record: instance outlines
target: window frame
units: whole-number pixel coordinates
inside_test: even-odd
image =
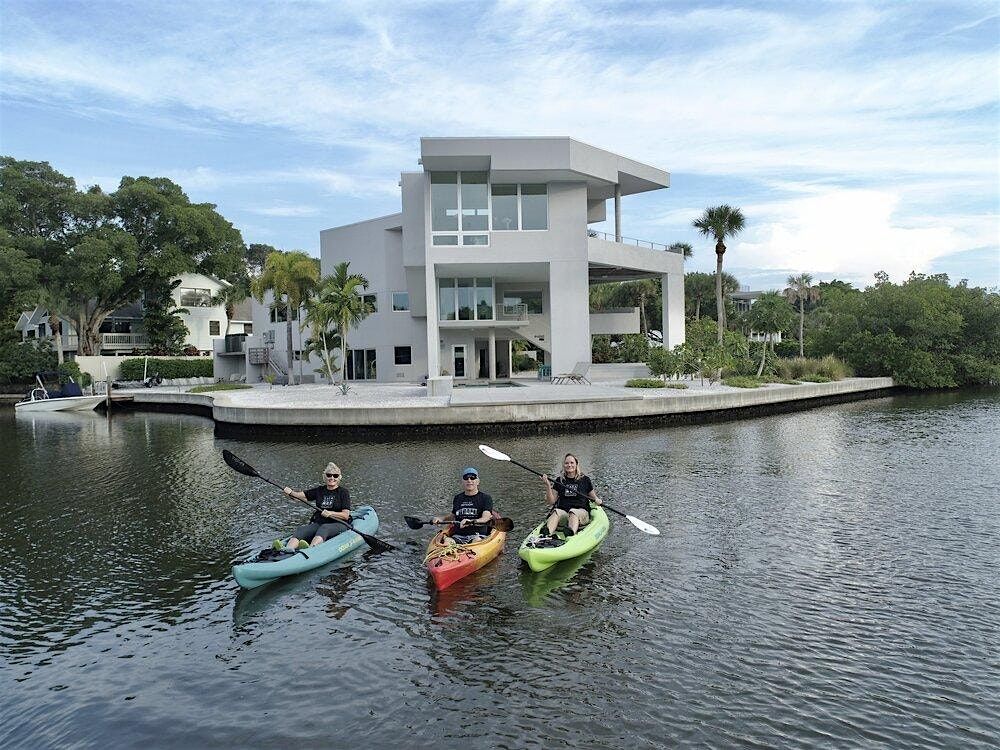
[[[221,321],[217,320],[209,320],[209,325],[208,330],[209,336],[221,336]],[[213,334],[213,324],[216,330]]]
[[[390,306],[392,312],[409,312],[410,310],[409,290],[390,291]],[[406,298],[405,307],[397,308],[395,299],[396,295],[405,295]]]
[[[394,366],[409,366],[413,364],[412,355],[412,345],[403,345],[395,346],[394,344]],[[404,362],[399,362],[400,354],[400,350],[406,350],[406,357],[408,361]]]
[[[519,182],[515,183],[506,182],[494,183],[487,171],[486,193],[487,203],[486,208],[487,230],[465,230],[462,225],[463,214],[462,195],[462,170],[435,170],[427,173],[455,171],[456,175],[456,187],[458,230],[435,230],[431,228],[432,247],[462,248],[471,247],[489,247],[493,244],[491,236],[494,231],[507,233],[524,232],[540,232],[549,231],[550,224],[548,183]],[[507,186],[512,185],[516,188],[514,197],[516,202],[518,229],[498,229],[494,227],[493,216],[493,184]],[[545,188],[546,226],[542,229],[525,229],[522,203],[524,194],[522,189],[526,185],[541,186]],[[467,237],[485,236],[486,243],[465,242]],[[432,204],[429,224],[432,228],[433,210]],[[482,170],[464,170],[470,173]]]

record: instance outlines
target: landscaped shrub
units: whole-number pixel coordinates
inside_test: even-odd
[[[524,354],[515,354],[513,358],[513,367],[515,371],[524,371],[537,369],[537,360]]]
[[[737,376],[723,379],[722,384],[732,387],[745,388],[758,388],[763,386],[764,382],[753,377],[745,376]]]
[[[0,345],[0,384],[32,384],[35,372],[53,370],[56,365],[56,356],[48,342],[44,341],[40,343],[7,342]]]
[[[63,365],[58,365],[56,370],[59,374],[60,385],[63,385],[68,382],[70,377],[78,384],[84,388],[92,384],[92,378],[90,374],[82,372],[77,362],[73,361],[64,361]]]
[[[232,390],[236,390],[252,388],[250,385],[239,383],[217,383],[217,384],[197,386],[188,390],[189,393],[199,393]]]
[[[831,382],[831,378],[823,375],[815,374],[809,374],[801,377],[800,380],[803,382],[822,383]]]
[[[626,381],[625,386],[635,388],[662,388],[667,386],[663,380],[657,378],[633,378]]]
[[[674,389],[688,389],[688,385],[686,383],[678,382],[667,382],[663,384],[665,388]]]
[[[840,380],[851,375],[851,370],[845,363],[830,354],[820,359],[810,358],[794,358],[777,360],[775,368],[777,375],[782,378],[796,380],[807,380],[807,376],[820,376],[825,377],[827,381],[809,381],[813,382],[828,382],[832,380]]]
[[[213,362],[211,358],[202,358],[189,360],[169,358],[154,358],[150,357],[146,369],[147,377],[158,373],[161,378],[166,379],[202,377],[213,377]],[[145,358],[124,359],[120,366],[120,379],[125,380],[142,380]]]

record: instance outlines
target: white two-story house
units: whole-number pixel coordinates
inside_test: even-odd
[[[663,284],[664,345],[671,347],[684,341],[683,257],[661,245],[624,240],[621,231],[621,198],[670,186],[668,172],[565,137],[520,138],[421,138],[420,171],[401,173],[402,210],[398,213],[326,230],[321,233],[321,270],[328,275],[338,262],[350,261],[350,271],[366,275],[376,311],[349,334],[348,378],[405,383],[443,375],[457,379],[496,378],[511,375],[511,342],[520,338],[533,344],[554,373],[570,371],[580,362],[591,362],[591,335],[639,332],[636,311],[590,312],[589,285],[609,281],[659,277]],[[589,231],[588,224],[605,221],[610,200],[615,219],[615,235]]]

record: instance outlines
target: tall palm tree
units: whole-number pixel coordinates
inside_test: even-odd
[[[316,354],[321,360],[326,376],[331,384],[335,382],[334,373],[335,368],[333,350],[340,348],[343,354],[340,337],[336,329],[339,324],[333,304],[329,300],[325,299],[324,288],[331,277],[325,277],[317,287],[317,295],[306,301],[306,321],[311,330],[311,336],[306,343],[306,351],[310,354]]]
[[[286,339],[288,358],[288,375],[290,384],[294,384],[293,358],[292,311],[298,312],[318,280],[319,272],[316,260],[305,253],[300,251],[282,252],[278,251],[268,254],[262,275],[253,282],[253,293],[261,304],[267,291],[273,292],[276,307],[284,307],[286,315]]]
[[[793,305],[798,304],[799,312],[799,356],[804,358],[804,307],[807,302],[817,302],[820,296],[820,291],[818,287],[812,285],[812,276],[806,272],[796,276],[789,276],[787,280],[789,287],[785,289],[783,293],[786,299]]]
[[[701,217],[693,221],[693,225],[703,236],[715,238],[716,267],[717,340],[720,346],[723,342],[723,333],[726,327],[725,314],[725,308],[722,284],[722,277],[723,257],[726,250],[725,240],[734,236],[743,230],[745,223],[745,218],[739,208],[725,205],[707,208]]]
[[[356,325],[373,312],[372,306],[361,297],[361,292],[368,287],[369,281],[365,276],[349,272],[349,262],[345,261],[337,264],[334,268],[334,272],[321,281],[317,298],[326,307],[326,311],[337,325],[339,334],[341,354],[341,380],[346,382],[346,373],[348,346],[348,333],[351,327]]]
[[[668,249],[671,251],[680,253],[685,260],[691,258],[693,255],[693,248],[689,243],[677,242],[670,245]]]

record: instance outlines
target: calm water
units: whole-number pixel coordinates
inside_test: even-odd
[[[615,517],[610,538],[590,558],[538,577],[521,570],[515,546],[541,514],[540,480],[479,455],[476,438],[387,443],[238,441],[215,439],[208,419],[160,414],[19,417],[0,411],[0,747],[292,747],[437,748],[447,741],[462,747],[996,747],[1000,738],[1000,393],[885,398],[751,421],[644,431],[484,440],[542,469],[554,469],[566,449],[576,452],[603,495],[663,529],[663,536],[649,538]],[[384,523],[380,535],[401,547],[395,554],[364,555],[242,595],[228,569],[309,515],[261,483],[233,474],[220,460],[227,447],[279,481],[311,486],[328,459],[339,462],[355,499],[375,504]],[[480,467],[484,487],[518,524],[502,559],[440,596],[429,591],[421,563],[429,531],[408,531],[401,517],[443,511],[467,464]]]

